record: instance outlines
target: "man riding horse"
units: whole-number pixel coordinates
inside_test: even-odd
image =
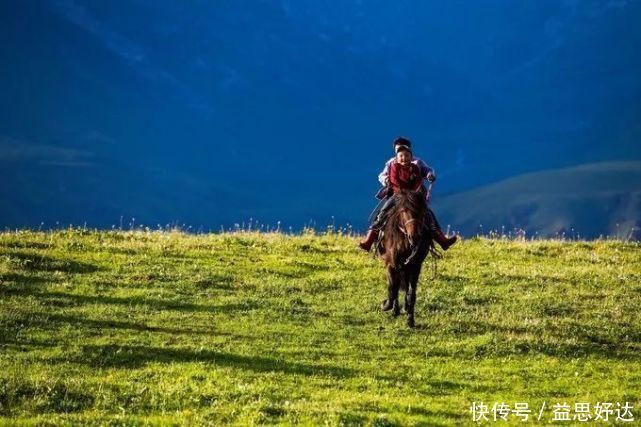
[[[391,209],[395,205],[396,199],[395,194],[402,190],[420,190],[426,197],[430,196],[422,183],[423,179],[427,179],[431,183],[437,179],[433,169],[420,159],[412,155],[410,140],[404,137],[397,137],[393,144],[396,156],[387,161],[383,170],[379,175],[379,180],[383,186],[376,197],[385,200],[375,217],[374,221],[371,225],[365,238],[359,245],[364,250],[369,251],[376,240]],[[440,245],[442,249],[446,250],[457,241],[457,236],[449,237],[445,236],[433,211],[427,205],[426,212],[426,224],[432,232],[434,240]],[[402,158],[405,163],[400,162]],[[396,176],[391,173],[394,172]]]
[[[367,237],[358,245],[363,249],[369,251],[374,242],[378,239],[381,230],[383,233],[376,251],[387,267],[388,291],[387,299],[380,305],[383,311],[393,310],[393,315],[398,315],[400,311],[398,296],[400,289],[405,291],[405,310],[408,316],[407,322],[410,327],[415,327],[414,310],[418,281],[423,261],[430,252],[434,253],[434,240],[446,251],[457,240],[456,236],[449,238],[444,235],[434,214],[428,206],[427,201],[429,195],[423,184],[423,179],[433,182],[435,178],[433,170],[419,159],[413,158],[409,139],[401,137],[394,141],[396,156],[385,164],[385,168],[379,177],[385,188],[378,193],[385,200],[368,232]]]

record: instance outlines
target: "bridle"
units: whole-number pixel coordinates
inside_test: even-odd
[[[406,230],[406,225],[417,220],[417,218],[412,218],[402,223],[402,226],[399,226],[399,230],[405,235],[410,243],[410,245],[413,245],[411,239]],[[428,203],[431,198],[431,194],[433,185],[433,181],[431,181],[426,191],[426,203]]]
[[[407,236],[407,230],[405,230],[405,226],[406,228],[408,223],[416,221],[416,218],[411,218],[409,219],[403,223],[403,225],[398,227],[401,231],[401,232]]]
[[[399,225],[399,229],[405,236],[409,244],[412,249],[409,255],[402,264],[407,265],[413,260],[413,258],[417,255],[420,245],[415,245],[413,240],[411,236],[407,232],[406,228],[407,224],[411,223],[418,220],[418,218],[411,218],[408,220],[404,221],[402,226]]]
[[[411,223],[418,220],[418,218],[411,218],[403,222],[402,226],[399,226],[399,230],[404,234],[410,244],[410,246],[414,246],[414,244],[411,237],[407,232],[406,228],[407,224]]]

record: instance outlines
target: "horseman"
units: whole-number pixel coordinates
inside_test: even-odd
[[[403,190],[422,191],[426,198],[430,196],[422,183],[425,178],[431,183],[435,181],[436,177],[433,169],[420,159],[412,156],[411,141],[403,137],[397,137],[393,144],[396,156],[387,161],[383,170],[379,175],[379,180],[383,186],[377,195],[378,198],[385,200],[368,231],[367,236],[358,244],[362,249],[368,251],[377,239],[379,232],[384,225],[390,211],[395,204],[395,194]],[[440,245],[442,249],[446,250],[457,241],[457,236],[448,237],[444,235],[434,213],[428,206],[426,213],[426,223],[432,233],[434,240]]]

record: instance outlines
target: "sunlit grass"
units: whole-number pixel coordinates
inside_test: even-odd
[[[418,329],[408,330],[402,317],[395,320],[377,309],[384,295],[384,272],[379,262],[354,248],[357,238],[337,232],[318,234],[309,229],[299,235],[247,232],[193,235],[175,231],[95,231],[74,229],[48,232],[26,231],[0,233],[0,416],[20,423],[209,424],[297,423],[359,425],[470,424],[469,406],[473,401],[541,404],[609,401],[634,403],[637,421],[641,416],[641,316],[641,245],[616,241],[572,242],[473,238],[455,245],[438,264],[435,277],[431,262],[426,262],[416,308]]]

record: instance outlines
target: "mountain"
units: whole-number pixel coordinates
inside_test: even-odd
[[[206,229],[258,217],[273,224],[278,221],[298,227],[308,221],[352,223],[361,229],[373,202],[377,173],[391,153],[391,140],[400,134],[411,137],[417,154],[438,170],[440,192],[458,192],[487,183],[526,173],[596,162],[641,160],[641,56],[640,0],[515,2],[503,0],[479,2],[385,2],[293,0],[267,1],[244,0],[185,3],[172,1],[0,0],[0,165],[0,227],[77,222],[109,227],[130,216],[148,224],[178,221]]]
[[[0,216],[4,227],[33,227],[54,228],[86,224],[91,227],[108,228],[113,226],[126,228],[142,224],[155,228],[171,225],[190,227],[194,230],[215,230],[251,216],[266,203],[261,198],[235,189],[227,183],[199,180],[188,174],[164,169],[153,169],[143,165],[135,170],[124,168],[122,162],[79,149],[45,145],[35,145],[21,141],[0,139],[0,201]]]
[[[641,162],[604,162],[526,174],[468,191],[451,195],[435,201],[434,206],[444,225],[448,224],[465,235],[486,234],[493,230],[514,234],[515,229],[523,229],[530,235],[552,235],[565,233],[565,237],[577,237],[594,238],[600,235],[639,238],[641,226]]]

